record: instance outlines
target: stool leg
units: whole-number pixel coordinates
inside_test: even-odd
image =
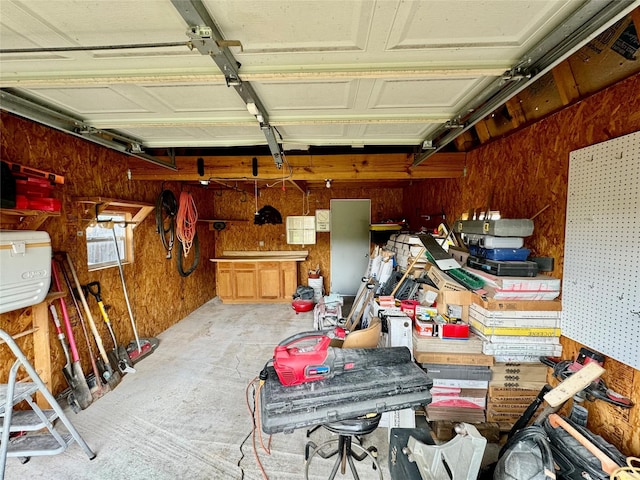
[[[344,475],[345,471],[345,461],[347,456],[346,451],[346,441],[351,437],[346,437],[342,435],[339,435],[338,440],[338,456],[334,465],[331,473],[328,480],[334,480],[337,473],[339,467],[341,467],[341,474]]]

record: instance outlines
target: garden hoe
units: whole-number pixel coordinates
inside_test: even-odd
[[[83,291],[71,259],[67,252],[67,259],[76,287],[79,296],[84,309],[91,330],[97,345],[103,365],[102,379],[107,382],[110,389],[114,389],[121,381],[121,376],[119,372],[111,367],[110,360],[105,349],[100,335],[97,329],[92,315],[88,305]]]
[[[125,348],[118,344],[112,325],[101,296],[101,286],[98,281],[94,281],[84,286],[90,294],[96,299],[104,321],[109,331],[113,341],[114,347],[112,353],[115,357],[115,362],[121,373],[135,373],[135,369],[132,368],[133,365]]]
[[[63,369],[63,373],[71,390],[71,392],[67,398],[70,406],[76,413],[80,409],[86,409],[92,402],[92,395],[89,388],[81,366],[73,332],[66,305],[64,298],[60,298],[59,300],[62,313],[67,334],[66,338],[62,330],[55,306],[50,303],[50,309],[55,325],[57,334],[63,349],[66,359],[66,363]],[[55,262],[52,259],[52,274],[57,291],[62,292],[61,285]]]

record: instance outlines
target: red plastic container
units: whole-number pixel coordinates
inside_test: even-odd
[[[407,314],[412,320],[415,319],[415,314],[416,306],[419,305],[419,302],[414,300],[402,300],[401,303],[401,310]]]
[[[28,200],[28,208],[34,210],[46,211],[51,212],[59,212],[61,209],[61,200],[54,198],[32,198]]]

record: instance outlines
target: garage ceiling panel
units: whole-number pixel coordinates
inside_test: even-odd
[[[562,10],[574,10],[579,3],[575,1],[566,1],[561,7],[557,1],[527,0],[512,2],[501,0],[465,1],[432,0],[420,2],[404,2],[399,5],[389,40],[388,49],[424,49],[441,48],[456,49],[462,55],[467,55],[472,52],[486,58],[491,58],[493,50],[500,47],[511,50],[512,55],[517,55],[524,44],[538,39],[550,31],[562,17]]]
[[[279,82],[275,83],[255,82],[254,87],[264,102],[267,109],[272,112],[278,112],[294,110],[346,110],[354,106],[355,91],[358,82],[352,81],[335,81],[313,82]]]
[[[148,112],[148,110],[135,99],[122,94],[111,87],[86,87],[82,88],[33,89],[31,92],[42,99],[58,105],[68,111],[74,112],[85,118],[90,115],[94,114],[117,113],[133,113]]]
[[[241,39],[246,56],[257,54],[266,56],[276,54],[280,56],[306,52],[325,53],[340,51],[353,51],[360,52],[366,50],[370,29],[370,23],[376,4],[370,1],[332,1],[301,0],[293,1],[230,1],[226,2],[207,0],[204,3],[227,39]]]
[[[376,86],[373,91],[370,103],[370,107],[374,109],[384,109],[405,107],[415,109],[428,109],[439,108],[441,112],[451,112],[454,106],[460,101],[461,97],[478,83],[479,79],[425,80],[381,80],[376,82]]]
[[[421,149],[425,136],[446,129],[491,94],[505,72],[515,66],[540,41],[559,31],[568,17],[586,5],[607,4],[604,0],[277,0],[202,0],[201,5],[211,17],[211,24],[224,40],[240,41],[226,50],[244,85],[255,91],[269,123],[283,136],[277,141],[321,145],[411,145]],[[0,48],[38,48],[37,52],[0,53],[0,88],[78,117],[89,127],[108,129],[135,137],[141,147],[191,147],[264,145],[266,141],[258,119],[249,112],[235,89],[226,85],[224,76],[211,56],[189,47],[188,24],[188,0],[93,1],[79,0],[0,0]],[[45,52],[44,47],[65,47],[65,51]],[[147,47],[118,48],[128,44]]]
[[[172,111],[177,113],[192,112],[221,112],[226,111],[246,113],[246,107],[240,98],[232,91],[227,87],[223,85],[157,85],[142,87],[146,92],[164,104]]]

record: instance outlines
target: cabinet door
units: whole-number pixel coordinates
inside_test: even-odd
[[[280,277],[280,262],[260,262],[257,264],[258,272],[258,297],[264,299],[277,299],[282,297]]]
[[[281,276],[282,294],[284,298],[291,298],[296,291],[298,285],[297,264],[296,262],[281,262]]]
[[[231,264],[223,263],[218,263],[217,267],[216,284],[217,294],[220,298],[224,300],[233,299],[233,284],[234,286],[233,270]]]
[[[255,265],[250,263],[237,263],[234,265],[235,283],[235,299],[255,300],[257,298],[256,269]]]

